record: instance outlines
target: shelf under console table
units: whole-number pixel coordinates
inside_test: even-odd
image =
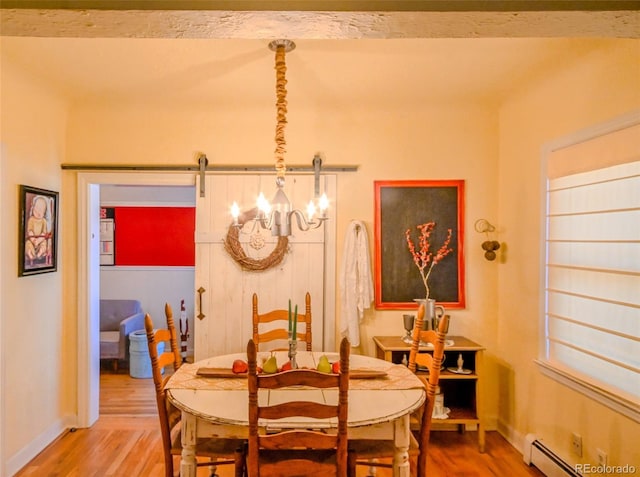
[[[451,425],[457,425],[458,430],[463,431],[467,424],[477,426],[479,451],[484,453],[485,443],[485,431],[482,419],[482,412],[480,387],[482,372],[482,356],[484,347],[462,336],[447,336],[446,339],[453,341],[453,345],[445,346],[445,358],[439,380],[439,384],[444,396],[444,406],[450,409],[448,419],[432,419],[432,429],[445,428]],[[411,346],[399,336],[374,336],[373,340],[376,347],[376,357],[400,365],[405,357],[408,361]],[[457,361],[460,353],[464,361],[463,369],[470,370],[470,374],[459,374],[448,370],[449,367],[457,368]],[[426,346],[421,346],[418,352],[432,352],[433,348]],[[429,374],[419,370],[417,374]]]

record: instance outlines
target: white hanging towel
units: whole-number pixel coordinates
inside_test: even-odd
[[[373,283],[371,270],[368,237],[364,223],[353,219],[348,226],[345,239],[339,282],[341,297],[341,317],[340,326],[341,336],[349,339],[351,346],[357,347],[360,343],[359,325],[363,318],[364,310],[370,307],[374,297]]]

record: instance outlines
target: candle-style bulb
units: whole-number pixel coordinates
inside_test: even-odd
[[[237,225],[238,223],[238,218],[240,214],[240,209],[237,203],[237,202],[234,201],[231,207],[231,214],[234,220],[234,224]]]
[[[316,208],[314,203],[312,202],[314,201],[309,201],[308,205],[307,206],[307,219],[310,223],[313,219],[313,215],[314,216],[316,212]]]
[[[271,210],[271,206],[267,199],[265,197],[263,193],[261,192],[258,197],[257,200],[257,207],[264,215],[268,215],[269,214]]]
[[[319,200],[319,204],[320,212],[324,215],[329,206],[329,201],[326,195],[326,193],[323,193]]]

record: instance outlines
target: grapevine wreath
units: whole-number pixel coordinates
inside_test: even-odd
[[[276,266],[281,263],[288,249],[288,237],[279,235],[277,244],[271,253],[266,257],[262,259],[255,259],[247,256],[239,239],[240,230],[245,223],[254,219],[257,215],[257,207],[238,215],[238,225],[234,224],[230,224],[224,243],[225,249],[234,260],[240,265],[243,270],[252,271],[263,271]],[[262,246],[254,246],[258,250]]]

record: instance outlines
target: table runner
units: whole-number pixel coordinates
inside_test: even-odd
[[[201,377],[196,374],[201,364],[183,364],[165,385],[165,389],[186,389],[209,390],[248,390],[246,377],[240,378],[219,378]],[[349,390],[381,390],[385,389],[394,390],[421,388],[425,387],[420,379],[403,365],[384,362],[388,366],[382,367],[377,366],[375,370],[383,370],[387,373],[386,377],[370,379],[349,379]]]

